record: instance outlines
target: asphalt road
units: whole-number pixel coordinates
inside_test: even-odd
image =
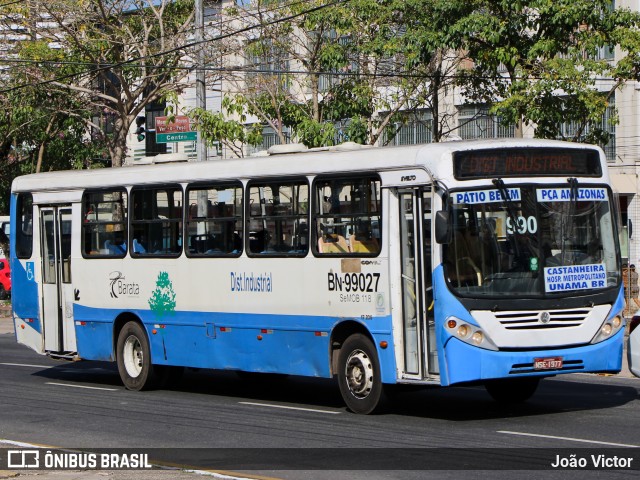
[[[569,375],[543,380],[536,395],[524,405],[505,406],[495,403],[482,388],[435,388],[399,393],[389,414],[359,417],[346,411],[334,381],[291,377],[285,379],[268,377],[242,379],[232,372],[188,371],[182,381],[171,389],[145,392],[129,392],[122,387],[115,366],[109,363],[55,361],[16,344],[12,333],[0,334],[0,439],[54,447],[103,449],[116,448],[159,448],[152,453],[163,461],[194,465],[191,455],[208,457],[207,470],[242,472],[235,476],[321,479],[330,478],[376,479],[461,478],[633,478],[638,470],[574,471],[526,471],[527,465],[553,462],[556,456],[628,453],[640,468],[640,380],[626,376]],[[442,460],[447,471],[422,469],[426,460],[432,466]],[[211,455],[221,448],[238,449],[221,459]],[[166,478],[177,478],[175,473],[167,473]]]

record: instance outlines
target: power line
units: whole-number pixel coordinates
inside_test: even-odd
[[[0,94],[8,93],[25,88],[36,86],[41,86],[57,82],[65,79],[120,67],[134,64],[136,62],[156,58],[173,53],[186,50],[193,47],[209,42],[222,40],[238,34],[247,32],[260,27],[268,26],[294,19],[301,16],[312,13],[341,4],[349,2],[351,0],[336,0],[330,3],[324,4],[284,17],[273,20],[269,22],[256,24],[208,39],[196,42],[193,42],[161,52],[143,57],[139,57],[106,66],[104,65],[97,66],[91,70],[84,72],[80,72],[69,74],[64,76],[38,82],[19,85],[6,89],[0,90]],[[178,68],[176,67],[164,67],[167,68]]]
[[[199,67],[205,70],[232,73],[252,73],[264,75],[320,75],[353,77],[364,76],[410,78],[431,78],[429,74],[415,74],[404,72],[391,72],[387,73],[381,72],[346,71],[324,70],[313,71],[309,70],[265,69],[258,68],[262,65],[269,66],[269,62],[263,63],[253,63],[247,66],[225,67],[217,67],[209,66]],[[0,58],[0,64],[46,65],[53,67],[65,65],[72,66],[91,67],[90,71],[71,74],[72,76],[99,70],[111,69],[119,67],[126,63],[127,67],[147,69],[193,70],[198,67],[194,64],[187,66],[171,66],[129,63],[124,62],[111,64],[54,60],[44,61],[21,59],[14,59]],[[616,79],[609,77],[593,77],[591,81],[617,83]],[[439,74],[438,78],[452,79],[463,78],[464,74]],[[531,76],[514,78],[517,80],[543,80],[545,77]],[[473,77],[488,80],[493,80],[497,78],[507,78],[500,76],[488,76]]]

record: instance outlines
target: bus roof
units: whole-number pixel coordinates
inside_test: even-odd
[[[435,178],[443,180],[453,177],[452,164],[441,160],[455,151],[494,148],[519,147],[562,147],[578,149],[597,148],[589,145],[551,140],[507,138],[502,139],[459,141],[403,146],[361,148],[356,150],[339,151],[325,151],[310,150],[306,152],[202,162],[173,163],[84,170],[72,170],[48,172],[17,177],[12,184],[12,192],[53,191],[100,187],[171,183],[181,183],[214,180],[234,180],[246,178],[314,175],[328,173],[343,173],[351,171],[380,171],[413,168],[427,169]]]

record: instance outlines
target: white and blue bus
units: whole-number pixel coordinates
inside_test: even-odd
[[[604,156],[598,147],[553,141],[504,139],[383,148],[336,148],[215,162],[157,164],[109,169],[42,173],[15,178],[11,191],[11,244],[14,318],[17,341],[40,353],[61,358],[116,361],[125,388],[139,390],[171,381],[186,367],[337,378],[344,401],[353,412],[370,413],[383,404],[388,390],[397,384],[450,386],[482,383],[498,401],[524,401],[534,393],[541,378],[572,372],[617,372],[621,369],[624,327],[617,214]]]

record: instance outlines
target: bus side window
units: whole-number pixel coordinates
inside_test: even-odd
[[[189,205],[189,214],[186,224],[187,243],[186,254],[190,257],[218,257],[231,256],[236,257],[242,253],[242,238],[244,205],[242,184],[238,182],[226,183],[199,184],[191,185],[187,188],[186,199]]]
[[[315,180],[313,195],[315,200],[313,208],[314,248],[319,255],[365,256],[375,256],[381,252],[380,232],[381,210],[380,181],[376,175],[362,174],[357,176],[321,178]]]
[[[82,255],[99,258],[117,257],[121,258],[126,255],[127,221],[127,192],[123,189],[114,189],[110,190],[85,191],[82,200]]]
[[[305,256],[308,252],[309,243],[308,238],[308,211],[309,189],[306,179],[297,179],[255,183],[250,183],[248,192],[250,201],[249,218],[248,226],[249,230],[248,253],[252,255],[287,256]]]
[[[182,207],[184,203],[181,187],[176,185],[167,186],[132,188],[133,216],[131,221],[132,235],[132,256],[146,255],[177,257],[182,253]]]

